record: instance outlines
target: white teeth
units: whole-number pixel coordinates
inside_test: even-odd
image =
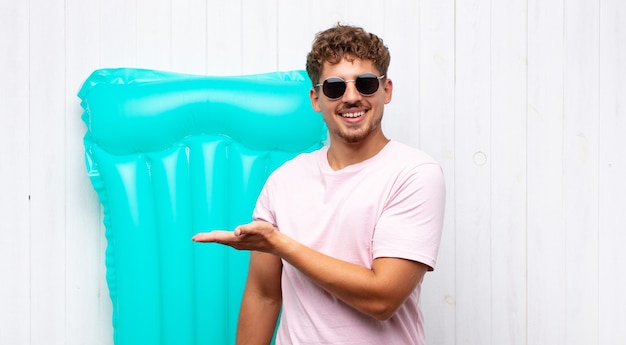
[[[359,117],[363,115],[364,113],[362,110],[361,112],[351,113],[347,113],[341,114],[342,117],[353,118]]]

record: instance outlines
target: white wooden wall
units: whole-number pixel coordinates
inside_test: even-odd
[[[82,138],[85,131],[76,92],[92,70],[105,67],[138,67],[217,76],[302,68],[314,34],[338,21],[359,25],[382,36],[393,54],[389,77],[395,81],[394,99],[384,116],[387,135],[428,151],[443,163],[449,188],[445,229],[437,270],[427,275],[423,297],[429,345],[582,344],[626,344],[626,28],[626,3],[622,0],[446,0],[342,1],[236,0],[0,0],[0,345],[29,344],[55,345],[112,344],[111,308],[104,276],[104,231],[100,206],[84,168]]]

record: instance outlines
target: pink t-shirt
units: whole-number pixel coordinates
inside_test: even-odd
[[[421,262],[434,269],[441,236],[445,198],[445,186],[441,166],[424,152],[391,140],[375,157],[334,172],[327,162],[327,147],[308,154],[303,154],[284,164],[269,177],[257,202],[253,217],[273,224],[282,232],[303,244],[330,256],[370,268],[374,259],[380,257],[396,257]],[[277,344],[383,344],[424,344],[423,318],[419,306],[421,284],[413,292],[393,317],[385,321],[379,321],[356,310],[328,293],[291,265],[283,261],[282,281],[283,309],[277,336]]]

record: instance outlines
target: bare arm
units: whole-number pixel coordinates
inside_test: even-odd
[[[379,320],[389,319],[415,288],[422,279],[427,269],[426,265],[413,261],[395,258],[381,258],[375,259],[371,268],[364,267],[337,259],[326,255],[307,247],[276,230],[271,224],[263,222],[254,222],[238,227],[234,232],[216,231],[195,235],[194,240],[202,242],[214,242],[228,245],[237,249],[250,250],[270,253],[285,260],[316,282],[319,286],[356,309]]]
[[[280,284],[282,264],[280,258],[270,254],[259,252],[251,252],[249,271],[240,310],[238,325],[237,330],[236,344],[261,344],[265,345],[270,343],[277,323],[277,319],[280,312],[282,301],[281,287]]]

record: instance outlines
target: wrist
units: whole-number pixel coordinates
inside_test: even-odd
[[[288,236],[277,230],[275,234],[274,245],[275,251],[274,255],[286,260],[289,260],[297,250],[298,243],[292,239]]]

